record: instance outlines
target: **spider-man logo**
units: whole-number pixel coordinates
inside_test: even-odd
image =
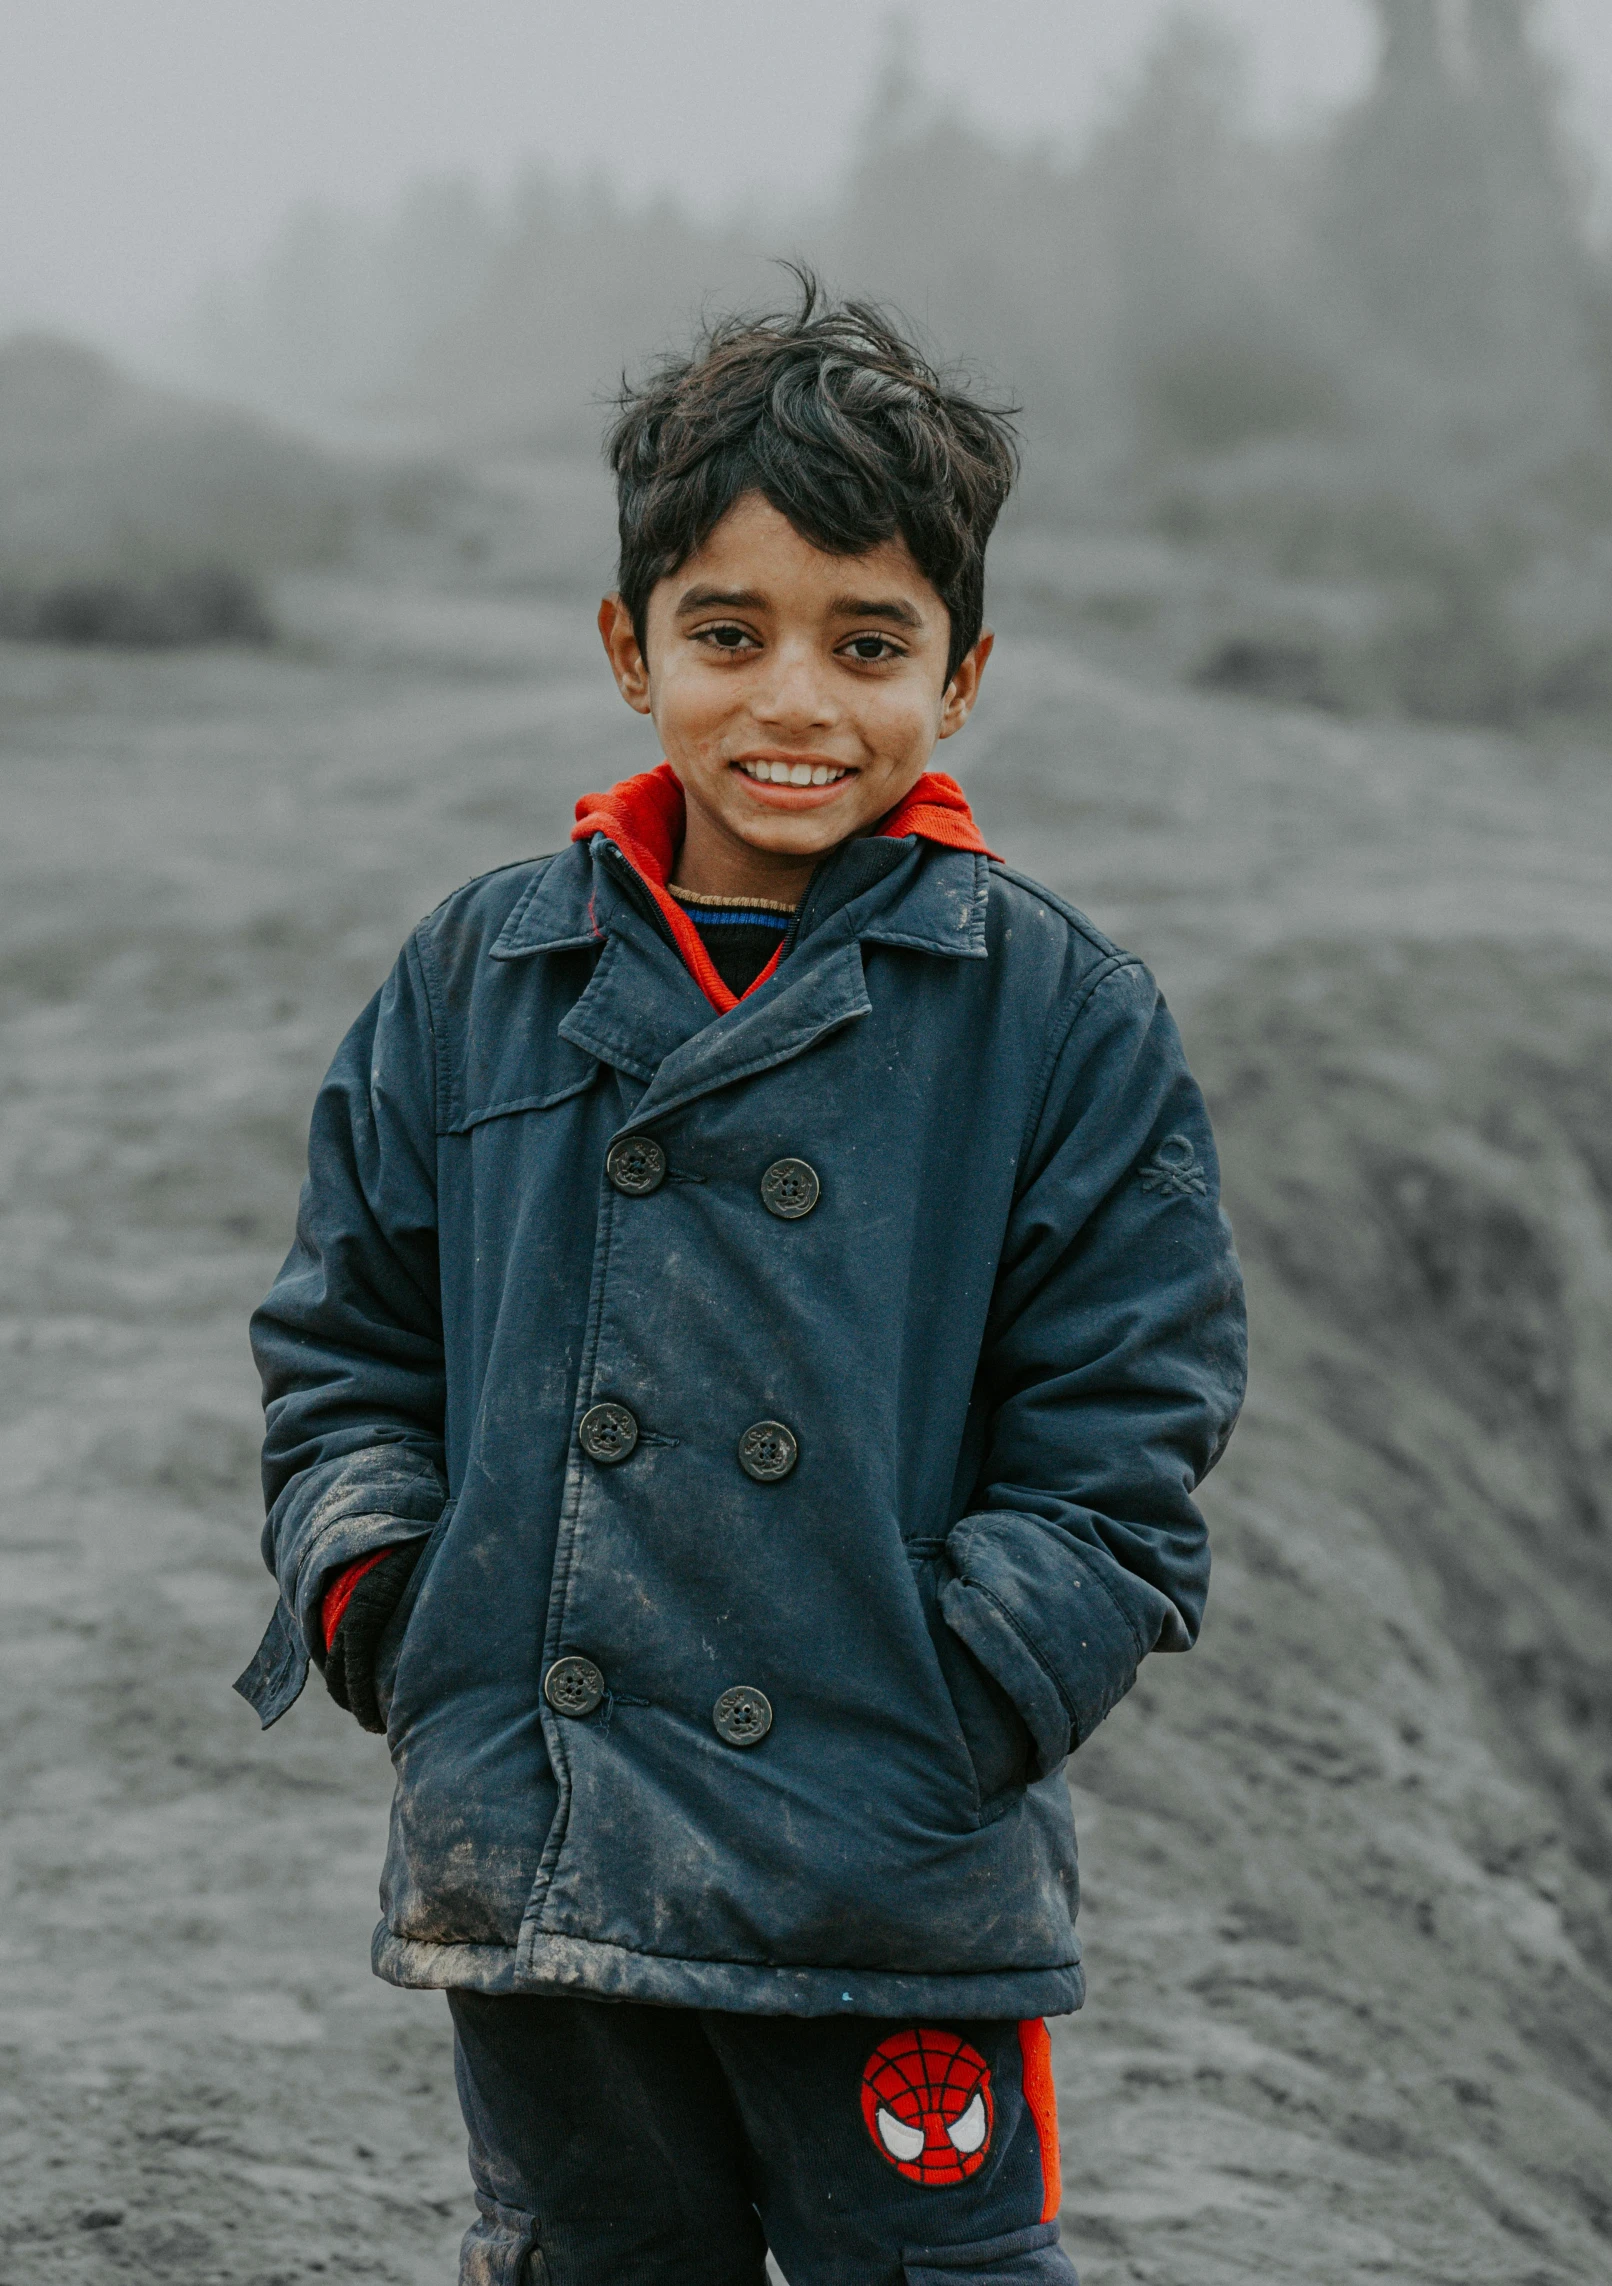
[[[954,2184],[974,2174],[984,2162],[993,2135],[994,2111],[989,2069],[982,2055],[954,2034],[936,2029],[913,2029],[892,2034],[873,2051],[864,2068],[860,2099],[868,2133],[883,2156],[905,2177],[930,2187]]]

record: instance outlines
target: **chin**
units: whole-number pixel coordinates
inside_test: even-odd
[[[821,815],[792,818],[763,818],[752,814],[732,817],[727,822],[740,839],[749,845],[775,855],[814,856],[824,853],[860,831],[863,822],[855,818],[835,820]]]

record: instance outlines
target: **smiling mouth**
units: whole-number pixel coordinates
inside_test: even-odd
[[[763,760],[741,760],[734,765],[740,773],[756,783],[802,788],[827,786],[840,783],[854,773],[846,766]]]

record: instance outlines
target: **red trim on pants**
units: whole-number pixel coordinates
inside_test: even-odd
[[[1022,2063],[1022,2086],[1025,2100],[1036,2128],[1040,2148],[1044,2189],[1041,2221],[1057,2221],[1062,2201],[1061,2160],[1055,2080],[1052,2073],[1050,2036],[1044,2019],[1027,2019],[1018,2024]]]

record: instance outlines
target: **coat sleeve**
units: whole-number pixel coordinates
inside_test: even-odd
[[[263,1555],[280,1587],[280,1603],[257,1657],[236,1685],[268,1725],[291,1705],[305,1680],[310,1650],[322,1657],[317,1615],[322,1585],[334,1572],[377,1548],[427,1535],[447,1500],[444,1445],[445,1386],[436,1211],[435,1042],[417,949],[410,941],[388,981],[344,1040],[316,1100],[294,1246],[250,1328],[265,1401]]]
[[[1229,1226],[1219,1206],[1218,1166],[1202,1097],[1188,1070],[1175,1025],[1145,969],[1126,961],[1103,971],[1063,1030],[1025,1154],[982,1353],[981,1394],[990,1422],[986,1458],[971,1504],[947,1539],[953,1572],[941,1596],[945,1620],[1013,1698],[1031,1730],[1043,1775],[1086,1739],[1127,1689],[1149,1649],[1186,1650],[1198,1635],[1208,1584],[1207,1532],[1191,1494],[1225,1447],[1241,1404],[1247,1363],[1242,1287]]]

